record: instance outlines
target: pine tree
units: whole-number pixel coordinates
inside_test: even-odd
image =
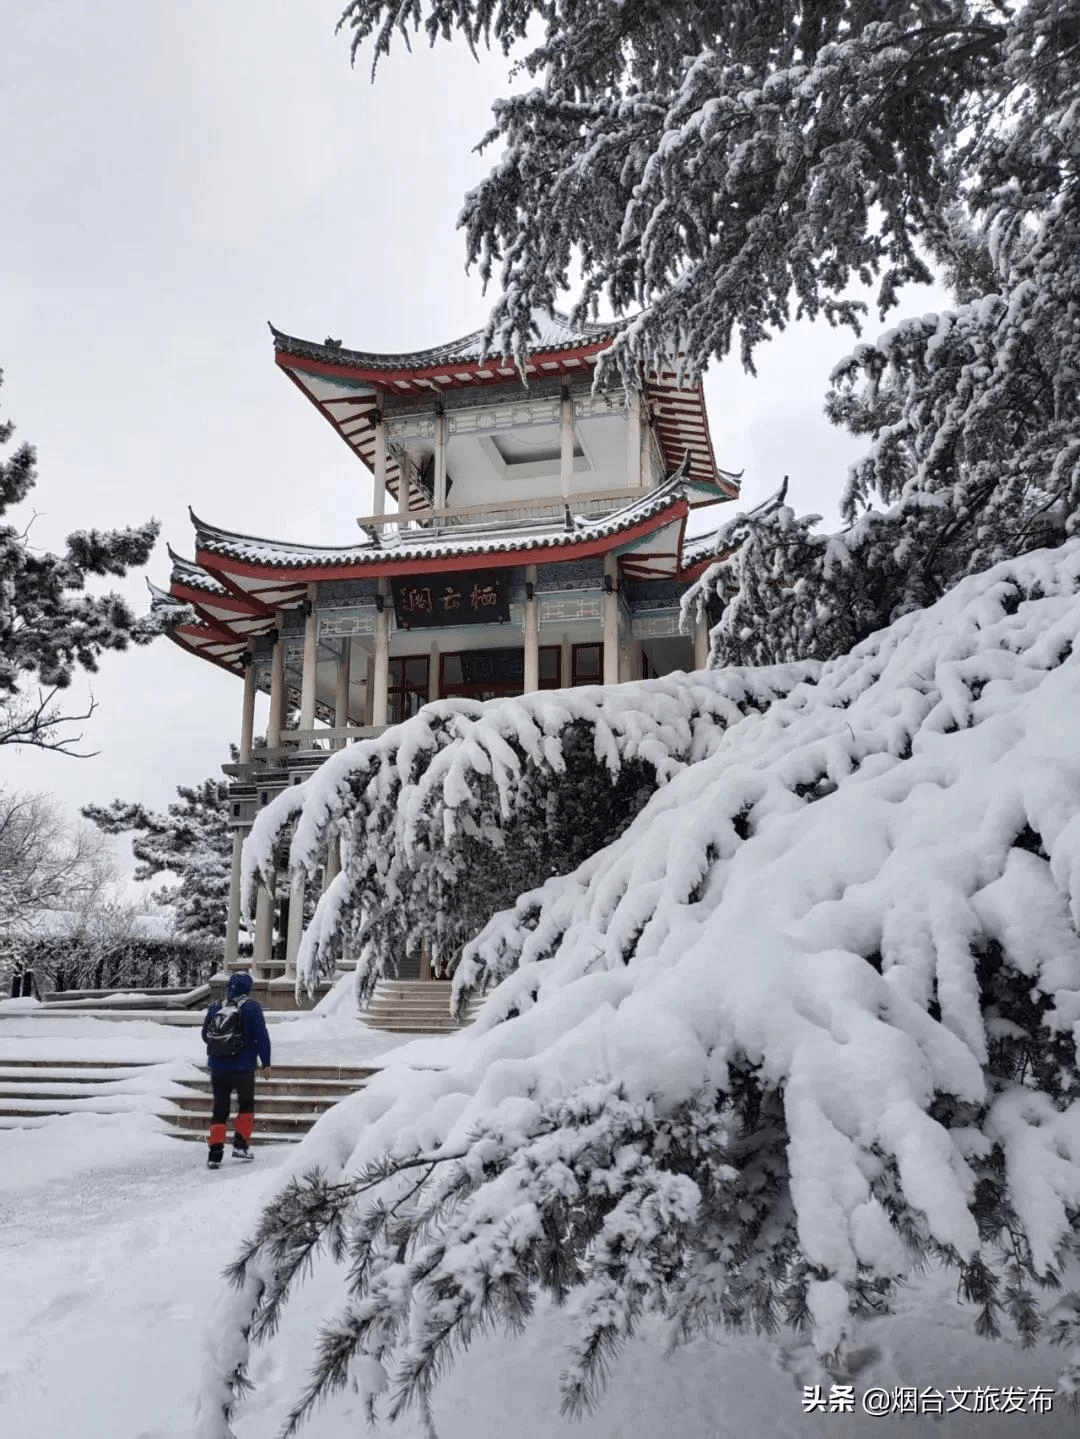
[[[502,282],[494,323],[526,341],[533,307],[554,305],[580,263],[582,308],[603,294],[616,314],[641,311],[617,347],[617,361],[661,356],[676,335],[692,372],[738,343],[745,358],[795,311],[850,323],[859,312],[846,297],[852,281],[877,274],[880,304],[888,308],[902,284],[930,277],[921,249],[949,248],[944,216],[975,164],[992,164],[1003,148],[984,122],[1037,78],[1027,108],[1053,112],[1075,78],[1076,17],[1049,0],[1019,9],[935,0],[886,4],[849,0],[826,7],[722,5],[703,0],[602,7],[571,0],[350,0],[340,23],[351,30],[354,60],[370,40],[375,62],[411,30],[424,28],[431,43],[460,34],[471,47],[495,42],[534,83],[498,101],[488,143],[506,152],[464,205],[469,260]],[[1067,135],[1056,140],[1040,167],[1045,181],[1066,158]],[[1031,46],[1045,68],[1014,72]]]
[[[177,786],[178,799],[160,814],[139,803],[116,800],[107,806],[87,805],[80,812],[107,835],[134,831],[131,848],[138,863],[133,877],[141,882],[165,873],[176,877],[178,882],[159,889],[154,898],[174,910],[177,929],[180,934],[225,937],[231,858],[232,836],[228,826],[228,782],[209,778],[197,786]]]
[[[80,737],[57,734],[62,725],[89,717],[95,707],[93,699],[84,713],[66,713],[59,697],[78,670],[95,672],[100,654],[153,639],[154,630],[141,622],[123,599],[114,593],[92,596],[84,593],[89,577],[122,576],[149,558],[159,530],[156,520],[136,528],[119,531],[78,531],[69,535],[63,556],[39,551],[30,544],[28,530],[0,523],[0,744],[23,744],[70,753]],[[0,460],[0,517],[28,497],[37,480],[35,448],[25,443]],[[9,444],[15,431],[11,422],[0,422],[0,446]],[[26,685],[42,685],[32,697]]]
[[[524,894],[465,948],[454,987],[494,990],[465,1043],[452,1041],[442,1065],[376,1077],[321,1141],[319,1133],[241,1251],[219,1325],[223,1364],[205,1398],[222,1425],[239,1400],[251,1345],[273,1342],[283,1311],[314,1264],[323,1314],[308,1386],[296,1398],[285,1435],[344,1386],[356,1383],[379,1418],[416,1406],[433,1432],[433,1391],[449,1364],[485,1330],[519,1333],[542,1295],[567,1306],[571,1336],[560,1387],[570,1417],[595,1404],[625,1341],[651,1313],[683,1335],[730,1328],[800,1335],[834,1371],[903,1281],[929,1262],[954,1270],[976,1333],[1061,1343],[1064,1393],[1080,1385],[1078,1298],[1061,1290],[1080,1253],[1080,936],[1080,835],[1074,737],[1063,718],[1080,702],[1080,538],[963,581],[935,606],[906,616],[838,660],[808,666],[759,713],[735,720],[706,757],[677,767],[620,836],[573,871]],[[432,756],[448,802],[461,775],[484,770],[471,732]],[[326,789],[307,795],[312,824],[328,798]],[[727,672],[749,694],[760,670]],[[491,704],[490,721],[521,701]]]

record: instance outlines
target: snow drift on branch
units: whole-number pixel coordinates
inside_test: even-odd
[[[1080,760],[1074,723],[1080,701],[1080,541],[968,578],[930,610],[909,615],[727,731],[710,756],[674,775],[613,844],[494,920],[464,955],[458,987],[500,980],[474,1031],[445,1042],[445,1070],[385,1074],[315,1130],[235,1269],[231,1322],[257,1341],[271,1335],[294,1281],[320,1246],[341,1265],[339,1310],[319,1336],[312,1378],[287,1433],[324,1397],[355,1377],[390,1417],[416,1402],[431,1424],[431,1390],[445,1366],[485,1325],[523,1326],[539,1290],[571,1301],[576,1331],[561,1384],[568,1414],[594,1402],[619,1345],[645,1311],[665,1313],[683,1333],[703,1324],[808,1326],[821,1353],[835,1351],[859,1315],[880,1312],[895,1279],[928,1254],[955,1266],[983,1333],[1007,1318],[1025,1342],[1040,1331],[1046,1300],[1076,1242],[1080,1192],[1076,1043],[1080,1011]],[[1066,1301],[1051,1332],[1073,1349],[1062,1387],[1080,1388],[1080,1330]]]
[[[425,939],[436,962],[451,960],[493,914],[541,878],[569,871],[621,831],[659,785],[716,750],[726,726],[762,709],[817,666],[791,665],[733,674],[678,675],[611,688],[590,687],[483,703],[454,698],[427,706],[413,719],[336,754],[307,782],[284,792],[258,816],[244,850],[244,889],[250,909],[259,876],[268,882],[294,824],[289,864],[293,873],[312,876],[329,842],[344,840],[343,869],[321,900],[299,955],[300,974],[309,985],[330,974],[345,943],[361,956],[357,971],[361,995]]]

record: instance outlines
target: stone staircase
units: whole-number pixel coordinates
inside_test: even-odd
[[[386,1031],[413,1034],[434,1034],[454,1032],[461,1028],[452,1018],[450,1012],[451,984],[445,981],[397,979],[384,979],[377,982],[372,998],[362,1016],[368,1026]],[[483,1000],[476,998],[470,1002],[464,1024],[470,1023]]]
[[[175,1062],[165,1064],[143,1061],[0,1059],[0,1129],[39,1127],[58,1117],[81,1113],[108,1115],[150,1111],[166,1122],[166,1132],[183,1139],[205,1141],[209,1126],[212,1100],[209,1076],[186,1065],[177,1076]],[[273,1065],[270,1078],[256,1080],[255,1142],[298,1142],[327,1109],[362,1086],[377,1070],[363,1066],[313,1065]],[[136,1087],[120,1083],[137,1080]]]
[[[18,1059],[0,1059],[0,1129],[37,1127],[58,1116],[80,1113],[106,1114],[127,1113],[146,1108],[140,1102],[146,1091],[117,1088],[119,1082],[150,1079],[150,1072],[159,1066],[145,1061]]]
[[[330,1065],[274,1065],[269,1078],[257,1077],[255,1094],[255,1118],[253,1142],[283,1142],[300,1140],[320,1116],[340,1100],[359,1089],[378,1070],[371,1068]],[[164,1116],[177,1137],[205,1141],[210,1123],[212,1092],[209,1076],[184,1080],[179,1083],[190,1093],[170,1099],[170,1113]]]

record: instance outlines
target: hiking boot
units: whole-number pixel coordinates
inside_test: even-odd
[[[233,1159],[248,1162],[253,1161],[253,1155],[250,1145],[242,1136],[236,1135],[233,1140],[232,1155]]]
[[[211,1145],[208,1150],[207,1167],[212,1170],[218,1169],[222,1163],[224,1151],[224,1145]]]

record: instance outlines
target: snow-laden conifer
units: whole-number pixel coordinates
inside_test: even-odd
[[[706,756],[678,768],[614,842],[495,918],[466,950],[456,988],[495,987],[475,1026],[426,1051],[424,1070],[395,1066],[315,1127],[238,1261],[218,1320],[226,1361],[207,1386],[203,1434],[224,1434],[251,1342],[271,1342],[283,1309],[314,1261],[324,1314],[309,1389],[297,1397],[290,1434],[325,1396],[355,1380],[382,1415],[417,1403],[431,1425],[437,1378],[484,1327],[521,1328],[540,1293],[567,1303],[574,1328],[561,1386],[567,1414],[588,1407],[643,1313],[664,1314],[679,1334],[723,1326],[804,1329],[824,1356],[842,1352],[861,1320],[882,1311],[896,1283],[927,1258],[954,1267],[977,1329],[1032,1340],[1041,1329],[1064,1345],[1062,1389],[1077,1387],[1077,1300],[1056,1295],[1080,1236],[1080,1112],[1076,1050],[1080,1021],[1080,782],[1074,718],[1080,701],[1080,540],[967,578],[933,608],[906,616],[730,726]],[[728,677],[752,688],[752,672]]]
[[[333,755],[307,782],[287,789],[258,814],[243,851],[243,881],[250,915],[258,881],[280,883],[283,854],[288,849],[291,873],[314,879],[330,843],[343,845],[343,867],[319,902],[299,955],[300,978],[311,987],[331,975],[344,947],[356,954],[359,997],[426,941],[436,965],[451,964],[493,913],[548,876],[566,873],[621,832],[657,787],[715,750],[727,726],[764,707],[816,667],[774,666],[742,674],[681,674],[609,688],[590,687],[484,703],[455,698],[428,705],[416,717]]]
[[[69,721],[87,719],[96,706],[92,700],[84,713],[66,713],[59,696],[79,670],[95,673],[101,654],[151,640],[158,629],[138,617],[118,593],[87,594],[87,581],[93,577],[122,576],[148,559],[160,528],[156,521],[119,531],[79,530],[68,535],[65,553],[57,555],[35,548],[30,539],[31,522],[24,528],[0,522],[0,745],[27,745],[70,753],[79,736],[64,736],[57,731]],[[0,458],[0,520],[28,498],[37,481],[35,448],[23,443]],[[0,420],[0,448],[10,444],[15,425]],[[27,686],[41,684],[34,698]]]
[[[232,842],[228,821],[228,781],[210,778],[196,786],[177,785],[177,799],[162,813],[151,811],[144,804],[116,799],[107,805],[85,805],[81,813],[107,835],[133,832],[132,851],[137,863],[134,873],[135,881],[146,881],[165,874],[179,881],[158,891],[153,898],[173,909],[179,934],[221,939],[225,936]]]
[[[501,283],[492,330],[525,344],[535,306],[551,308],[580,272],[578,319],[602,296],[617,316],[638,313],[616,346],[614,360],[628,365],[666,354],[673,336],[693,373],[737,345],[748,363],[755,347],[798,312],[851,323],[863,308],[850,300],[852,282],[879,280],[879,304],[887,310],[905,282],[930,278],[927,256],[942,260],[954,252],[947,215],[961,196],[1011,241],[1025,213],[1040,218],[1069,196],[1080,27],[1071,8],[1053,0],[1001,7],[962,0],[844,0],[826,7],[718,5],[705,0],[602,6],[559,0],[349,0],[341,23],[350,32],[354,59],[367,49],[376,63],[401,38],[422,29],[432,44],[461,35],[471,47],[495,43],[533,82],[496,101],[489,143],[504,152],[466,202],[462,216],[470,260]]]

